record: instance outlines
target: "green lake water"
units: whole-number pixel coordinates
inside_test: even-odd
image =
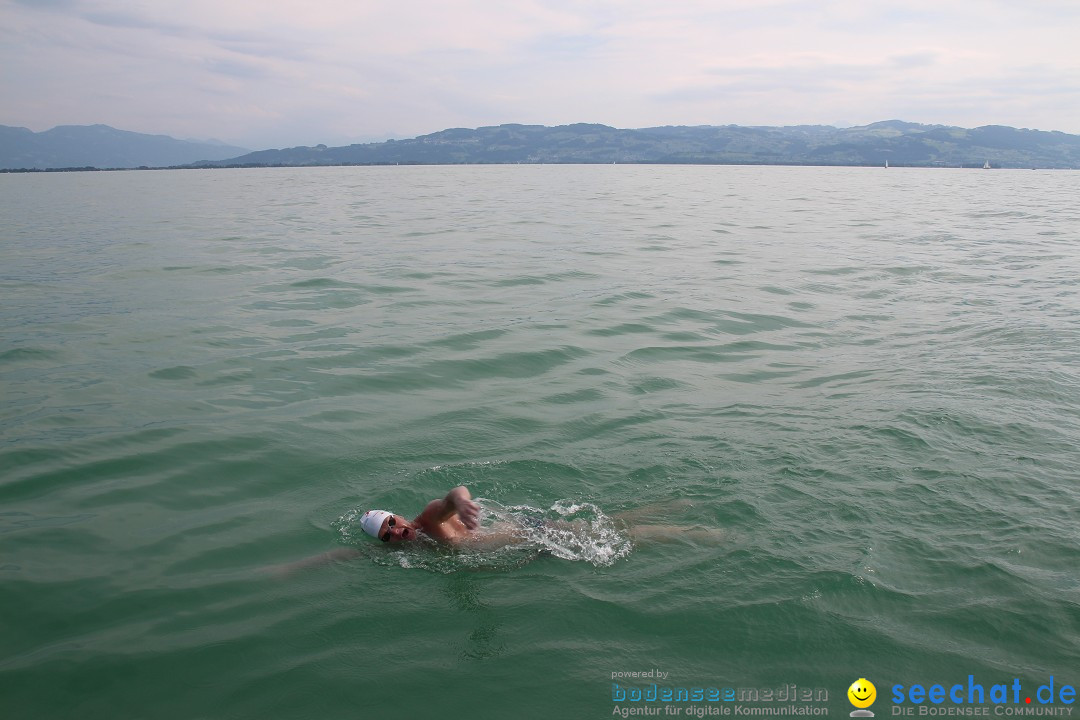
[[[877,684],[876,717],[894,715],[893,686],[1020,683],[1023,697],[987,710],[1021,709],[1041,684],[1080,685],[1080,173],[1061,172],[748,167],[499,166],[337,168],[0,175],[0,713],[9,718],[364,718],[423,713],[452,718],[608,718],[621,708],[656,709],[668,716],[792,706],[847,718],[847,686],[860,677]],[[410,516],[461,483],[488,509],[591,523],[569,546],[547,541],[491,552],[382,545],[359,532],[357,513],[375,506]],[[619,701],[618,692],[669,687],[755,690],[741,702]],[[281,566],[345,547],[359,556],[287,574]],[[668,531],[636,541],[619,516],[630,511]],[[1059,697],[1045,709],[1080,711]],[[781,701],[808,689],[814,701]]]

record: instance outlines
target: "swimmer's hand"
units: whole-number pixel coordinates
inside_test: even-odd
[[[443,499],[431,501],[414,522],[419,529],[437,539],[445,539],[454,537],[457,533],[449,533],[441,525],[456,515],[467,530],[472,531],[479,528],[480,507],[472,500],[471,495],[465,486],[459,486],[450,491]]]
[[[451,502],[459,518],[465,527],[471,531],[476,530],[479,526],[480,507],[471,499],[471,495],[465,486],[459,486],[451,491],[447,497],[447,501]]]

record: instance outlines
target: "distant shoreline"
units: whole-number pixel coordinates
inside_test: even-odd
[[[53,168],[14,168],[0,169],[0,174],[73,173],[80,172],[128,172],[174,170],[278,169],[349,167],[498,167],[523,165],[532,166],[593,166],[618,165],[622,166],[685,167],[720,166],[743,167],[779,167],[901,169],[987,169],[981,164],[948,165],[938,164],[916,165],[891,165],[887,168],[874,164],[813,163],[691,162],[654,162],[642,161],[615,163],[593,162],[519,162],[439,163],[429,162],[304,164],[289,165],[285,164],[190,165],[128,168],[88,167]],[[1074,171],[1078,168],[1044,167],[1003,167],[991,163],[991,170],[1019,170]]]
[[[891,120],[840,129],[832,126],[665,126],[624,130],[592,122],[554,126],[510,124],[472,128],[452,128],[413,138],[333,147],[318,145],[247,151],[229,146],[212,148],[162,136],[150,136],[102,126],[64,126],[42,133],[0,126],[0,166],[7,172],[145,169],[420,165],[427,166],[532,164],[583,165],[606,164],[936,168],[1080,169],[1080,135],[991,125],[971,129]]]

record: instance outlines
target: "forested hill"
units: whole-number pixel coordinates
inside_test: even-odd
[[[981,167],[988,161],[995,168],[1080,168],[1080,135],[993,126],[968,129],[938,125],[924,125],[892,120],[851,128],[824,126],[755,127],[736,126],[669,126],[640,129],[619,129],[597,124],[577,124],[553,127],[513,124],[467,129],[450,129],[411,139],[336,147],[316,146],[254,152],[224,161],[200,163],[196,166],[289,166],[378,164],[549,163],[639,163],[864,165]]]

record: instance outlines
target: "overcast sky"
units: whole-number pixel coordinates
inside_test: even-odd
[[[252,149],[410,137],[450,127],[473,127],[513,122],[550,125],[591,121],[623,128],[674,125],[864,124],[888,118],[971,127],[996,124],[1080,133],[1080,0],[413,0],[0,0],[0,123],[42,131],[58,125],[104,123],[121,129],[186,138],[215,138]]]

